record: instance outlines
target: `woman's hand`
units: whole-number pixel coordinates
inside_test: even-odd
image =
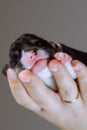
[[[43,82],[35,75],[30,71],[26,70],[22,71],[19,75],[18,78],[14,70],[10,69],[8,69],[7,76],[8,74],[8,79],[10,87],[12,94],[15,99],[17,103],[26,108],[30,110],[31,110],[47,120],[63,130],[87,130],[87,67],[79,61],[76,60],[72,62],[73,67],[77,75],[78,85],[76,83],[71,77],[65,68],[61,63],[56,60],[52,60],[49,64],[49,67],[51,71],[57,85],[58,91],[59,92],[55,92],[49,88],[45,86]]]

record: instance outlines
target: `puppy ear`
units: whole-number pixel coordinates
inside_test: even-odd
[[[7,71],[10,66],[8,65],[10,64],[6,64],[6,66],[5,64],[2,70],[2,74],[7,77]]]
[[[50,41],[49,44],[56,50],[54,51],[62,52],[63,50],[62,51],[62,47],[61,43]]]

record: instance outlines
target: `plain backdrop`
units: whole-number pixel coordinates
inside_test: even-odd
[[[8,61],[8,56],[9,48],[12,42],[20,35],[24,33],[33,33],[44,38],[44,39],[63,42],[65,44],[84,51],[87,51],[87,1],[85,0],[6,0],[0,0],[0,70],[1,70],[4,64],[9,62]],[[17,104],[11,94],[7,80],[4,76],[0,75],[0,130],[45,130],[43,129],[50,130],[58,130],[58,128],[54,127],[54,126],[43,119],[42,119],[32,112],[23,108]]]

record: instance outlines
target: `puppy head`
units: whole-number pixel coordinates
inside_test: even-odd
[[[41,38],[33,34],[24,34],[22,35],[14,41],[11,45],[9,52],[9,64],[8,66],[12,68],[16,68],[14,67],[19,66],[20,68],[24,68],[23,67],[20,61],[22,56],[22,52],[25,51],[34,51],[32,52],[37,53],[39,49],[40,50],[43,50],[47,55],[49,59],[52,59],[55,53],[59,51],[60,51],[60,47],[52,42],[48,42],[48,41]],[[3,70],[6,71],[6,68],[8,68],[7,65],[6,65]]]
[[[49,42],[33,34],[24,34],[22,35],[17,39],[13,42],[10,48],[9,55],[9,61],[10,67],[14,68],[16,65],[20,60],[22,55],[22,51],[25,50],[25,51],[29,51],[33,50],[36,54],[38,50],[44,50],[47,54],[50,59],[52,59],[55,52],[56,53],[58,50],[58,46],[55,44],[54,46],[52,42]]]

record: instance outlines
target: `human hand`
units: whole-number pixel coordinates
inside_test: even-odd
[[[45,86],[43,82],[35,75],[30,71],[26,70],[23,71],[19,74],[18,78],[14,70],[10,69],[7,71],[8,79],[11,91],[13,96],[17,102],[19,104],[28,109],[33,111],[50,122],[64,130],[78,130],[76,129],[83,130],[87,130],[87,85],[87,67],[80,62],[78,61],[72,61],[73,68],[74,68],[77,75],[78,84],[78,88],[77,85],[71,77],[65,68],[61,63],[56,60],[52,60],[49,65],[49,67],[56,82],[58,90],[58,92],[55,92]],[[69,101],[73,101],[73,99],[75,99],[78,94],[79,91],[79,95],[76,101],[72,103],[67,103],[66,100]]]

